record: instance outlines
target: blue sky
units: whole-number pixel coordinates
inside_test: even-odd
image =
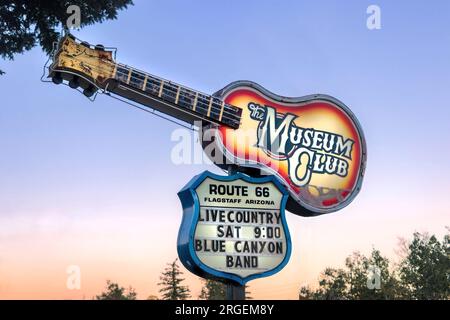
[[[368,151],[367,172],[361,193],[348,208],[324,217],[306,219],[291,215],[288,221],[302,242],[293,253],[294,265],[302,267],[305,275],[299,282],[313,280],[324,266],[339,263],[353,250],[369,250],[373,244],[390,252],[395,245],[397,236],[408,236],[415,230],[442,234],[449,223],[449,210],[447,205],[450,155],[450,104],[448,98],[450,79],[450,1],[194,1],[135,1],[135,5],[120,13],[118,19],[75,31],[76,36],[89,42],[118,47],[117,60],[205,92],[214,92],[234,80],[249,79],[280,95],[297,96],[319,93],[332,95],[346,103],[358,117],[366,136]],[[146,254],[155,254],[150,243],[159,242],[158,264],[147,261],[143,265],[156,272],[175,256],[176,233],[181,219],[181,207],[175,194],[195,175],[209,167],[203,165],[177,166],[170,162],[170,153],[175,143],[169,138],[177,125],[133,109],[118,101],[100,95],[93,104],[80,94],[68,88],[38,81],[47,57],[37,47],[11,61],[0,61],[1,68],[8,73],[1,77],[0,126],[0,250],[16,249],[0,258],[0,268],[7,276],[14,263],[14,255],[54,233],[53,243],[60,240],[76,252],[81,247],[87,249],[93,237],[70,243],[66,233],[79,237],[85,230],[101,230],[106,244],[114,261],[129,260],[130,249],[149,241]],[[54,247],[45,259],[49,263],[76,263],[80,256]],[[366,29],[366,9],[371,3],[381,7],[381,30]],[[139,287],[138,279],[129,278],[103,265],[105,273]],[[164,230],[168,240],[163,243],[156,238],[147,238],[157,230]],[[331,238],[338,252],[331,257],[326,248]],[[20,286],[11,279],[9,290],[20,292]],[[117,256],[110,250],[120,242],[122,250]],[[140,290],[153,288],[154,282],[147,282]],[[99,291],[98,283],[85,292]],[[281,288],[279,297],[289,296]],[[267,292],[260,297],[277,297]],[[135,227],[138,235],[129,239]],[[139,264],[140,255],[136,254],[134,261]],[[42,273],[48,272],[42,260]],[[256,280],[261,286],[269,280]]]

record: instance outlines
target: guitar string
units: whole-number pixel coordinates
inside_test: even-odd
[[[166,116],[163,116],[164,112],[160,111],[157,110],[151,107],[147,107],[152,110],[147,112],[155,114],[174,123],[180,123],[171,119]],[[122,98],[119,94],[118,97],[111,95],[111,93],[109,92],[104,93],[114,98],[136,107],[144,111],[143,107],[141,107],[131,103],[124,98]],[[201,120],[203,120],[207,122],[212,123],[218,124],[219,123],[215,121],[217,120],[211,119],[213,120],[206,118],[204,115],[200,114],[195,115]],[[181,124],[183,126],[194,131],[198,131],[185,125]],[[180,121],[184,121],[173,116],[167,115],[170,117],[172,117]],[[191,127],[192,127],[196,126],[194,124],[190,124]],[[181,111],[186,112],[188,111],[181,109]],[[162,114],[158,114],[155,112],[158,112]]]
[[[134,81],[126,82],[119,77],[118,80],[123,82],[131,86],[135,89],[150,94],[175,105],[180,108],[200,115],[215,121],[219,121],[220,111],[222,114],[222,119],[220,122],[224,123],[228,120],[235,124],[240,124],[240,117],[236,114],[225,110],[225,104],[223,112],[221,107],[218,106],[217,102],[212,102],[209,108],[209,100],[205,97],[197,96],[197,100],[195,105],[196,109],[194,110],[195,95],[185,92],[178,92],[178,87],[175,91],[173,86],[166,86],[170,84],[165,82],[160,97],[159,92],[161,85],[150,84],[145,91],[142,90],[143,80]],[[206,115],[208,110],[210,111],[210,116]],[[177,99],[177,94],[178,96],[178,102]]]
[[[220,101],[223,101],[220,99],[185,86],[180,85],[171,81],[155,76],[143,71],[118,63],[106,60],[102,60],[106,63],[112,64],[116,70],[118,70],[118,66],[122,66],[126,69],[131,69],[137,73],[155,79],[159,81],[164,81],[166,85],[167,83],[171,88],[175,88],[174,85],[187,90],[188,91],[195,92],[199,94],[198,96],[202,95],[207,97],[211,97],[215,98]],[[224,103],[223,113],[232,115],[232,119],[227,119],[233,122],[240,124],[241,116],[234,112],[237,110],[240,110],[241,108],[228,104]],[[85,54],[92,57],[97,58],[97,57],[87,52],[88,48],[84,48],[83,52],[76,55],[76,57],[84,53]],[[215,106],[213,101],[211,110],[214,110]],[[94,65],[87,63],[85,64],[95,67]],[[234,111],[230,113],[226,110],[226,109]],[[222,109],[221,105],[220,107],[216,107],[220,110]],[[204,96],[199,98],[205,99]],[[71,56],[74,57],[75,55]]]
[[[192,109],[194,105],[195,97],[194,95],[187,93],[179,93],[172,89],[174,88],[166,88],[164,85],[164,89],[162,92],[162,97],[165,101],[164,96],[168,97],[172,101],[168,101],[188,110],[193,111]],[[197,97],[196,108],[197,113],[205,115],[206,112],[209,108],[209,99],[202,97]],[[143,81],[138,81],[138,83],[132,84],[128,84],[139,90],[149,93],[148,88],[151,94],[159,97],[158,93],[160,85],[151,84],[147,86],[145,91],[143,91],[141,86]],[[222,119],[229,120],[235,123],[239,123],[240,118],[235,113],[231,113],[224,109]],[[220,114],[222,108],[217,106],[217,103],[213,102],[211,106],[211,112],[210,118],[217,120]],[[178,95],[178,102],[175,104],[177,93]],[[201,112],[197,111],[199,110],[204,110]]]
[[[210,95],[188,87],[174,82],[167,79],[164,79],[155,75],[153,75],[144,71],[137,69],[127,65],[106,60],[102,60],[106,63],[112,64],[117,70],[118,72],[118,67],[122,67],[127,70],[127,71],[132,70],[132,74],[134,72],[139,74],[145,77],[146,76],[153,79],[160,81],[160,82],[164,80],[165,84],[169,84],[172,88],[179,87],[191,92],[197,93],[206,97],[211,97],[215,98],[220,101],[222,101],[223,100],[218,98]],[[241,109],[237,107],[229,104],[225,104],[225,106],[232,110],[237,109]],[[97,57],[93,55],[86,52],[84,52],[85,54],[94,58],[98,58]],[[131,78],[138,78],[132,75],[131,75]]]
[[[148,106],[144,107],[137,105],[118,95],[113,95],[109,92],[105,90],[104,94],[110,97],[125,103],[133,107],[154,115],[173,123],[181,126],[192,131],[198,132],[200,131],[195,129],[195,125],[191,124],[187,124],[181,120],[166,114],[153,108]],[[45,72],[46,66],[44,66],[44,71],[40,81],[47,82],[53,82],[51,81],[44,81],[43,78],[45,76]],[[206,121],[211,122],[211,120],[205,118],[199,114],[199,118]],[[73,71],[68,73],[76,75]],[[63,83],[64,85],[69,86],[68,84]],[[78,88],[77,91],[82,92]],[[92,102],[94,100],[88,99]]]
[[[208,97],[212,97],[222,102],[222,99],[215,97],[187,87],[159,77],[137,69],[135,69],[126,65],[106,60],[103,60],[103,62],[113,65],[117,72],[119,67],[123,67],[129,72],[130,69],[135,72],[144,76],[160,81],[164,81],[164,83],[169,85],[171,88],[175,88],[177,86],[186,90],[199,93],[199,97],[201,95]],[[228,104],[224,103],[224,109],[234,110],[235,109],[239,110],[241,108]],[[92,57],[97,58],[97,57],[93,55],[86,52],[86,49],[83,53],[87,55]],[[130,78],[139,79],[131,74]],[[86,64],[96,67],[94,65],[87,63]],[[236,120],[241,120],[238,116]],[[231,113],[233,115],[237,116],[237,114]],[[220,109],[222,107],[217,107]],[[201,97],[204,99],[206,98]],[[78,56],[81,54],[77,55]]]
[[[220,98],[205,94],[193,89],[191,89],[168,80],[163,80],[162,79],[152,75],[138,71],[134,69],[130,68],[132,70],[132,74],[129,81],[134,80],[133,82],[144,82],[144,79],[138,78],[140,77],[133,76],[133,72],[140,73],[143,77],[147,76],[149,80],[150,79],[156,80],[160,82],[157,86],[159,90],[162,81],[164,81],[164,89],[166,84],[174,96],[176,96],[178,92],[178,86],[180,90],[179,96],[180,94],[191,101],[190,105],[194,105],[192,103],[195,98],[195,93],[198,93],[197,99],[202,99],[208,105],[212,96],[213,101],[211,110],[218,110],[217,114],[221,112],[222,107],[218,105],[224,101]],[[232,105],[231,105],[224,102],[224,113],[228,114],[234,117],[238,120],[240,119],[234,111],[241,109]],[[123,66],[123,68],[127,70],[127,72],[117,69],[115,74],[120,73],[124,78],[128,79],[128,75],[129,71],[126,66],[118,64],[118,66]],[[193,93],[185,92],[185,91],[190,91]],[[181,89],[185,90],[183,92]]]
[[[190,100],[195,100],[195,94],[191,90],[191,93],[185,91],[181,91],[187,89],[182,86],[179,86],[181,92],[178,92],[178,85],[167,82],[164,82],[164,89],[166,89],[166,85],[168,85],[167,89],[170,90],[170,94],[172,98],[176,98],[177,93],[178,94]],[[213,98],[212,107],[213,107],[220,111],[221,107],[217,101],[222,102],[222,100],[216,97],[212,96],[207,96],[200,93],[197,97],[198,101],[200,99],[204,101],[208,107],[211,97]],[[139,78],[132,75],[130,78],[130,83],[132,82],[136,83],[137,88],[142,90],[141,84],[143,86],[144,79]],[[117,70],[116,73],[120,73],[120,76],[127,79],[128,77],[128,71],[126,74],[120,70]],[[156,84],[151,84],[155,91],[159,91],[161,83]],[[224,107],[229,106],[229,104],[224,104]],[[148,88],[148,79],[146,88]],[[157,80],[156,78],[151,80]],[[236,114],[228,112],[230,114]]]
[[[181,92],[181,89],[195,93],[198,93],[198,98],[205,100],[207,100],[208,104],[211,97],[221,102],[224,100],[218,98],[187,87],[161,78],[128,66],[118,63],[110,62],[112,61],[102,60],[106,63],[113,64],[117,72],[121,72],[128,80],[128,75],[119,70],[119,66],[128,71],[131,69],[133,74],[133,72],[140,74],[142,76],[147,77],[160,82],[164,81],[164,84],[168,85],[170,89],[174,89],[173,94],[180,86],[180,92],[183,96],[192,100],[192,97],[190,97],[183,92]],[[226,103],[224,103],[224,113],[232,115],[234,119],[228,119],[232,121],[239,122],[241,118],[234,111],[241,109],[237,107]],[[222,106],[214,106],[219,104],[213,101],[212,106],[212,110],[217,109],[221,110]],[[135,76],[131,75],[130,80],[133,79],[143,80]],[[84,53],[89,56],[96,58],[96,57],[86,52],[85,49]],[[228,110],[232,110],[234,112],[229,112]],[[87,63],[89,65],[96,67],[91,64]]]
[[[240,123],[240,118],[237,114],[229,112],[225,109],[226,104],[225,103],[223,114],[225,115],[225,119],[231,121],[236,124]],[[202,102],[205,106],[209,104],[209,100],[206,96],[208,95],[201,93],[200,92],[197,98],[207,102],[208,103]],[[84,62],[82,64],[87,65],[91,68],[102,71],[106,71],[100,66],[98,66]],[[184,97],[192,101],[194,96],[187,93],[185,95],[183,91],[183,97]],[[221,110],[221,107],[216,107],[212,102],[211,111]],[[171,90],[176,87],[174,87],[171,82],[164,82],[165,85],[171,85],[168,89],[170,88]],[[149,74],[149,78],[157,79],[158,81],[160,80],[156,78],[150,75]],[[214,99],[221,101],[223,101],[218,98],[213,96],[213,100]],[[116,70],[116,72],[121,72],[124,77],[125,75],[120,70]],[[201,112],[196,112],[200,115],[204,116]],[[175,91],[171,91],[172,94],[176,94],[176,92]],[[206,108],[202,108],[202,109],[207,110],[208,107],[204,107]],[[232,118],[228,117],[227,114],[232,116]],[[179,87],[182,88],[186,89],[185,87],[181,86]],[[160,86],[161,85],[158,85],[158,91]],[[135,88],[141,90],[143,90],[140,88]],[[193,91],[193,88],[192,90],[188,89],[187,90]],[[180,89],[180,94],[182,94],[181,90]],[[132,78],[136,79],[136,76]],[[194,105],[191,102],[190,105]],[[77,60],[76,58],[73,60]],[[209,117],[213,119],[215,118]],[[127,74],[126,77],[128,77]],[[190,108],[187,109],[190,110]],[[146,92],[148,91],[143,91]],[[214,112],[217,113],[219,112]]]

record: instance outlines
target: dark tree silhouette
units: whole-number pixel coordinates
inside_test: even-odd
[[[6,0],[0,2],[0,57],[11,60],[13,59],[15,54],[22,53],[31,49],[35,46],[40,45],[47,54],[51,52],[53,44],[58,38],[58,34],[57,29],[64,25],[70,16],[67,12],[68,5],[76,5],[80,7],[81,15],[80,27],[117,18],[118,11],[124,9],[133,4],[132,0],[55,0],[51,1],[41,0]],[[0,69],[0,74],[4,73]]]
[[[203,281],[203,286],[198,297],[201,300],[227,300],[227,285],[219,281],[211,280],[207,279]],[[249,289],[248,285],[244,285],[245,295],[245,300],[251,300],[253,299],[251,295],[252,294]]]
[[[96,296],[96,300],[136,300],[137,295],[134,289],[130,286],[128,290],[123,287],[119,286],[119,284],[112,282],[108,279],[107,282],[106,290],[99,295]]]
[[[406,296],[404,298],[425,300],[450,299],[450,256],[448,250],[450,242],[450,235],[447,234],[442,244],[434,235],[430,236],[426,234],[414,233],[413,239],[409,244],[406,251],[407,255],[400,264],[400,278],[405,288]]]
[[[301,287],[299,293],[299,299],[353,300],[360,299],[366,300],[373,299],[450,299],[450,258],[448,246],[450,239],[450,235],[446,235],[443,242],[438,241],[436,237],[418,233],[414,233],[412,242],[403,241],[401,261],[396,268],[390,266],[389,260],[382,256],[378,250],[374,248],[369,258],[359,253],[354,253],[346,259],[345,268],[338,269],[327,268],[322,272],[317,290],[313,290],[308,287]],[[374,268],[378,269],[379,288],[370,286],[369,271]]]
[[[212,280],[206,279],[202,288],[198,299],[203,300],[227,300],[227,285],[219,281]],[[245,285],[245,299],[248,300],[254,299],[251,296],[248,285]]]
[[[208,280],[204,280],[204,284],[201,290],[201,292],[199,296],[199,299],[204,300],[225,300],[226,298],[226,286],[224,283],[217,281],[206,279]]]
[[[157,284],[161,286],[160,291],[164,300],[187,300],[190,296],[190,291],[188,287],[181,285],[181,282],[185,280],[181,277],[183,273],[180,270],[180,268],[177,263],[177,258],[172,263],[168,263],[168,267],[166,267],[162,274],[160,278],[161,282]]]

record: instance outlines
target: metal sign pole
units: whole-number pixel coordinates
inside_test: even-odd
[[[231,283],[227,283],[227,290],[226,294],[227,300],[245,300],[245,285],[238,285]]]
[[[227,300],[245,300],[245,285],[241,285],[235,284],[231,282],[228,282],[226,286],[226,296]],[[230,165],[228,169],[228,175],[233,175],[237,173],[238,171],[238,166],[232,165]]]

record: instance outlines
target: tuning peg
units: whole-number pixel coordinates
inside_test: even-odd
[[[87,97],[89,98],[90,97],[96,92],[96,88],[92,85],[90,85],[85,89],[83,90],[83,94]]]
[[[52,78],[52,82],[55,84],[61,84],[63,81],[62,77],[60,72],[56,72],[54,76]]]
[[[73,76],[71,80],[69,82],[69,86],[73,89],[74,89],[78,88],[80,84],[79,81],[79,77],[77,76]]]
[[[100,51],[104,51],[105,49],[104,45],[100,44],[96,44],[98,45],[95,45],[95,49]]]

